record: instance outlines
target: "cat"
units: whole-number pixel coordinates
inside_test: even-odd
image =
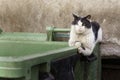
[[[71,27],[69,40],[68,42],[69,46],[76,46],[78,49],[78,53],[80,54],[89,61],[95,60],[96,58],[97,57],[93,54],[93,50],[96,44],[97,43],[102,41],[102,29],[99,24],[100,23],[98,23],[95,21],[91,21],[91,15],[88,15],[84,17],[81,17],[77,15],[73,14],[74,20],[72,22]]]

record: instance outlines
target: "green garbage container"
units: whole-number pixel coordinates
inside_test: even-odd
[[[72,47],[68,47],[67,42],[50,42],[46,41],[46,34],[40,33],[10,33],[4,32],[0,34],[0,79],[5,80],[39,80],[39,72],[50,72],[50,62],[58,59],[63,58],[68,56],[73,55],[76,53],[76,48]]]
[[[39,71],[49,72],[50,70],[50,61],[56,60],[60,58],[66,57],[70,55],[74,55],[72,54],[76,52],[76,49],[73,47],[71,47],[71,48],[67,46],[67,43],[63,42],[41,42],[25,41],[1,41],[0,39],[0,77],[3,78],[22,79],[21,78],[24,80],[38,80],[38,77]]]

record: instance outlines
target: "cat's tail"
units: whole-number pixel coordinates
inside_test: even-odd
[[[101,42],[102,42],[102,29],[100,28],[98,32],[98,40],[96,41]]]

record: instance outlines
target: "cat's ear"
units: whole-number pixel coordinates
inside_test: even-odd
[[[91,19],[91,15],[86,15],[88,16],[84,17],[86,19]]]
[[[79,19],[79,16],[78,16],[74,14],[72,14],[74,18],[75,19]]]

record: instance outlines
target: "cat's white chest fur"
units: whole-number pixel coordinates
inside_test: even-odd
[[[83,44],[85,44],[89,43],[89,35],[83,36],[84,35],[79,35],[77,39],[79,40],[77,41],[79,41]]]
[[[85,46],[83,47],[89,47],[87,48],[91,47],[94,42],[94,36],[93,35],[95,34],[91,33],[90,34],[84,35],[80,35],[80,34],[73,37],[72,36],[73,39],[71,40],[75,40],[74,47],[75,45],[76,47],[75,43],[76,45],[76,42],[79,42]],[[82,45],[78,44],[80,45],[77,44],[77,47]]]

